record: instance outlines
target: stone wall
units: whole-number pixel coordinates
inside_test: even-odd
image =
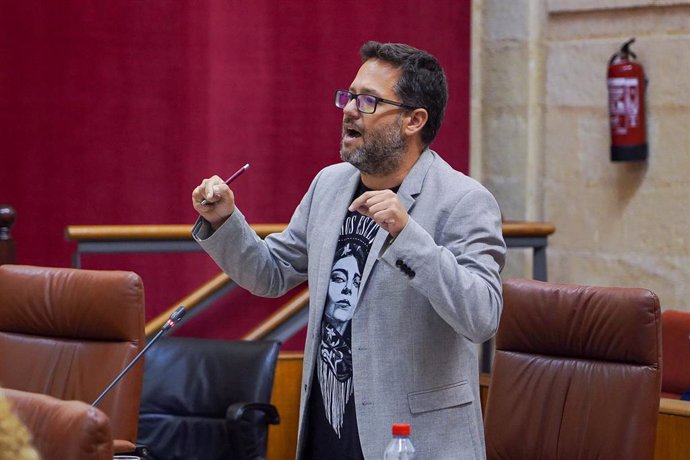
[[[657,293],[664,309],[690,310],[690,78],[690,1],[647,0],[477,0],[473,2],[472,175],[484,183],[496,196],[506,219],[543,220],[555,224],[557,230],[548,243],[549,281],[595,285],[647,287]],[[627,39],[637,37],[632,48],[650,80],[646,97],[649,158],[646,162],[612,163],[609,158],[609,130],[606,78],[607,61]],[[525,253],[511,250],[504,276],[529,276],[531,260]]]

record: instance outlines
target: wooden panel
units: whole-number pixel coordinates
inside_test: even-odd
[[[685,460],[690,458],[690,402],[662,398],[660,404],[660,410],[657,425],[657,436],[654,460]]]
[[[279,356],[274,381],[274,386],[272,396],[272,404],[277,407],[281,420],[280,424],[269,428],[267,460],[294,460],[296,452],[300,396],[300,390],[303,360],[303,354],[282,352]]]

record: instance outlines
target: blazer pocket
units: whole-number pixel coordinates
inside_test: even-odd
[[[408,393],[408,401],[411,413],[415,414],[437,410],[463,405],[474,401],[474,396],[470,385],[467,380],[452,384],[421,391]]]

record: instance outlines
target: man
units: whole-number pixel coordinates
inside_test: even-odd
[[[472,459],[485,457],[478,383],[477,344],[489,339],[496,332],[502,307],[500,272],[505,254],[499,209],[492,195],[477,182],[456,171],[428,147],[439,129],[448,95],[444,72],[433,56],[406,45],[367,42],[360,51],[363,63],[349,89],[336,91],[336,106],[343,109],[341,157],[345,162],[325,168],[316,176],[285,231],[259,240],[234,204],[234,195],[218,175],[205,180],[192,192],[193,205],[200,215],[193,232],[200,244],[237,283],[258,295],[277,296],[308,279],[310,288],[310,307],[304,361],[298,444],[298,459],[381,459],[394,422],[410,422],[413,442],[420,459]],[[367,254],[362,272],[345,275],[338,264],[342,257],[363,250]],[[340,296],[341,313],[336,321],[336,307],[326,300],[338,290],[357,291],[357,296]]]

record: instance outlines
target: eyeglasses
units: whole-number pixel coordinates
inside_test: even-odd
[[[339,108],[344,108],[353,98],[356,102],[356,107],[359,112],[367,114],[373,114],[376,110],[378,103],[384,103],[412,110],[416,108],[402,103],[381,98],[376,96],[365,94],[355,94],[346,90],[336,90],[335,95],[335,105]]]

